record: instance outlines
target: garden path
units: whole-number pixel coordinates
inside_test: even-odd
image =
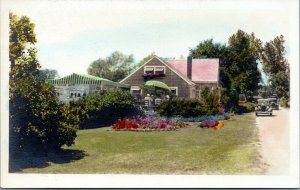
[[[280,110],[273,110],[273,116],[260,116],[256,118],[257,128],[258,126],[261,145],[261,152],[264,162],[268,165],[266,175],[289,175],[289,159],[290,161],[289,154],[290,154],[289,149],[289,109],[280,108]]]

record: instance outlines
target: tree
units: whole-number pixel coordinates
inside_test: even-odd
[[[54,88],[42,79],[38,77],[40,65],[36,57],[37,52],[34,46],[36,39],[34,31],[34,25],[29,18],[24,16],[20,17],[10,13],[10,32],[9,57],[11,64],[10,70],[9,103],[10,131],[9,135],[10,141],[10,154],[17,153],[33,151],[45,151],[54,149],[58,149],[63,145],[71,145],[75,140],[77,127],[69,124],[66,120],[67,115],[62,110],[56,99]]]
[[[123,53],[116,51],[109,56],[105,58],[99,58],[99,59],[92,62],[88,68],[88,74],[108,79],[114,81],[119,81],[126,77],[133,69],[132,63],[134,62],[134,59],[132,54],[128,56],[123,54]]]
[[[213,39],[209,39],[201,42],[193,49],[190,49],[190,56],[192,56],[194,58],[219,58],[220,60],[220,77],[221,83],[223,87],[228,88],[230,85],[228,77],[228,74],[223,71],[225,71],[224,68],[228,66],[229,51],[228,47],[224,44],[217,43],[213,42]]]
[[[227,105],[233,106],[233,104],[229,102],[229,99],[234,99],[234,97],[230,97],[232,93],[230,93],[232,85],[231,86],[231,81],[229,73],[225,72],[228,70],[226,69],[229,65],[229,49],[225,44],[215,43],[212,38],[201,42],[194,49],[190,49],[190,55],[194,58],[219,58],[220,60],[220,83],[222,87],[222,100],[225,100],[221,102],[224,104],[229,104]]]
[[[229,59],[228,64],[225,69],[225,72],[229,74],[231,79],[235,81],[237,87],[238,86],[237,93],[250,93],[255,91],[258,87],[258,85],[261,80],[261,75],[259,70],[257,66],[258,65],[257,60],[259,59],[256,46],[258,44],[254,44],[254,34],[250,35],[241,30],[239,30],[229,38]]]
[[[139,62],[135,65],[133,70],[135,70],[144,64],[148,61],[155,56],[155,52],[152,52],[152,53],[145,57]]]
[[[250,35],[238,29],[237,33],[233,34],[229,39],[229,45],[222,44],[213,42],[213,39],[209,39],[201,42],[195,48],[190,50],[190,55],[194,58],[220,58],[220,81],[223,88],[222,93],[225,99],[229,99],[226,108],[229,109],[236,107],[238,102],[237,97],[239,93],[245,93],[250,95],[252,92],[256,90],[261,79],[260,73],[257,67],[257,61],[260,57],[262,49],[261,45],[261,41],[255,37],[253,33]]]
[[[228,50],[225,44],[215,43],[214,44],[213,39],[209,39],[201,42],[197,45],[195,49],[190,49],[190,55],[195,58],[217,58],[221,59],[223,64],[225,64],[226,59],[227,61]],[[221,66],[223,66],[222,64]]]
[[[265,72],[269,79],[270,85],[272,91],[278,94],[279,97],[283,97],[287,99],[289,98],[289,92],[290,74],[289,65],[285,57],[284,37],[285,36],[281,35],[276,37],[271,41],[266,43],[264,46],[261,58],[262,58],[263,67],[263,71]]]
[[[40,70],[39,73],[39,77],[43,78],[44,79],[54,79],[59,77],[58,72],[57,70],[49,69],[42,69],[44,70]]]

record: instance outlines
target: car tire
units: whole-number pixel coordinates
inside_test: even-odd
[[[272,113],[270,113],[270,116],[272,116]]]

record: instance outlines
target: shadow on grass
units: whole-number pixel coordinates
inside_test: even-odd
[[[24,169],[29,168],[42,168],[46,167],[50,165],[50,163],[61,164],[67,163],[84,158],[84,157],[88,155],[83,151],[81,150],[77,150],[64,149],[56,151],[52,151],[45,153],[42,154],[44,155],[33,155],[28,153],[16,154],[14,156],[10,156],[9,163],[9,172],[11,173],[15,172],[19,172]]]

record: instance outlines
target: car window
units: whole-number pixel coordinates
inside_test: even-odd
[[[266,100],[259,100],[258,103],[261,104],[268,104],[268,101]]]

